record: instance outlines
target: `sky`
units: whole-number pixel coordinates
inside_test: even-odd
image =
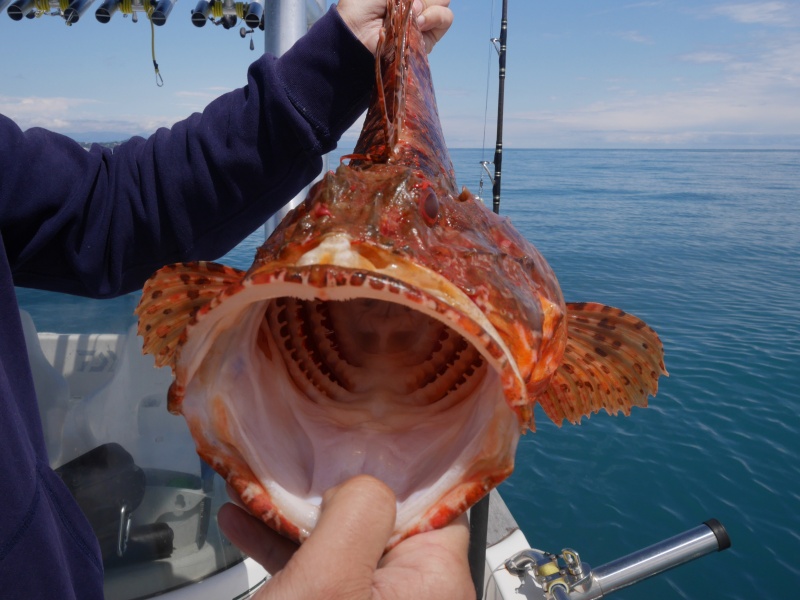
[[[800,1],[655,0],[651,1],[583,0],[509,0],[508,46],[504,135],[505,148],[800,148]],[[253,52],[236,28],[194,27],[189,20],[195,0],[179,0],[165,26],[155,28],[155,51],[164,85],[157,87],[151,59],[151,28],[144,17],[137,24],[117,13],[105,26],[93,18],[100,0],[76,24],[68,27],[62,18],[46,16],[14,22],[4,12],[0,17],[0,111],[24,127],[43,126],[88,141],[105,141],[151,132],[202,109],[215,96],[244,84],[247,67],[264,48],[263,33],[258,32]],[[501,0],[451,0],[456,22],[429,57],[445,136],[450,147],[494,148],[498,56],[489,38],[499,37]],[[358,126],[347,133],[341,147],[352,146]]]

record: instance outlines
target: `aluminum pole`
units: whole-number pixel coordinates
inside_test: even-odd
[[[731,541],[723,525],[715,519],[710,519],[702,525],[596,568],[592,569],[589,589],[572,591],[568,597],[572,600],[598,600],[620,589],[715,551],[723,551],[731,546]]]
[[[266,2],[264,12],[265,52],[278,57],[285,52],[301,37],[308,31],[309,27],[321,17],[325,10],[325,0],[273,0]],[[300,204],[306,196],[311,186],[310,183],[270,218],[264,225],[265,238],[269,236],[290,210]],[[322,173],[326,170],[327,157],[323,157]]]
[[[713,520],[708,523],[697,527],[622,558],[593,569],[593,574],[604,594],[608,594],[643,579],[675,567],[712,552],[723,550],[731,546],[726,532],[722,540],[719,531],[721,527],[717,521]]]

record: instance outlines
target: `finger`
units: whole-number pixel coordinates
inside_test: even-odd
[[[417,22],[422,32],[435,32],[437,41],[444,35],[452,24],[454,17],[453,12],[448,8],[440,6],[431,6],[417,18]]]
[[[243,552],[257,561],[271,574],[275,574],[285,566],[297,549],[297,545],[274,531],[261,521],[250,514],[240,507],[230,503],[225,503],[218,512],[218,524],[224,535]]]
[[[436,6],[448,7],[452,0],[414,0],[413,5],[413,9],[415,14],[419,14],[431,7]]]
[[[412,7],[414,14],[419,15],[425,12],[429,8],[435,6],[448,7],[450,4],[450,0],[414,0]]]
[[[368,3],[363,0],[340,0],[337,4],[337,12],[351,31],[368,49],[374,55],[376,50],[380,32],[386,8],[385,2],[372,2]]]
[[[396,514],[396,502],[394,494],[385,484],[374,478],[363,475],[351,479],[326,495],[318,521],[310,537],[303,544],[281,575],[284,580],[303,581],[309,597],[330,597],[353,598],[368,596],[372,585],[373,575],[394,527]],[[304,576],[296,571],[308,568],[314,569]]]
[[[454,15],[450,9],[443,6],[431,6],[422,13],[418,19],[418,24],[424,35],[426,45],[426,49],[429,53],[432,48],[445,34],[453,23]]]

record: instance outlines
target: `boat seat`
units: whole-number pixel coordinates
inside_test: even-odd
[[[199,463],[194,444],[184,419],[170,414],[167,409],[167,392],[172,380],[171,370],[167,368],[155,369],[153,356],[142,354],[142,341],[133,325],[117,346],[117,356],[112,377],[103,385],[84,399],[84,407],[79,418],[74,421],[85,434],[80,436],[85,445],[87,436],[94,446],[110,442],[116,442],[132,455],[136,464],[143,468],[159,468],[192,473],[199,472]]]

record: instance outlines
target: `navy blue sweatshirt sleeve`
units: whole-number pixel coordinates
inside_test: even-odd
[[[313,31],[278,60],[266,54],[249,68],[247,85],[215,100],[205,110],[167,129],[160,129],[148,139],[134,138],[112,150],[95,145],[88,152],[66,137],[36,128],[23,132],[7,119],[0,117],[0,229],[16,285],[97,297],[110,297],[138,289],[155,270],[170,262],[218,258],[247,236],[312,180],[321,169],[321,155],[335,148],[337,140],[366,107],[373,80],[372,55],[351,34],[333,8],[313,27]]]

